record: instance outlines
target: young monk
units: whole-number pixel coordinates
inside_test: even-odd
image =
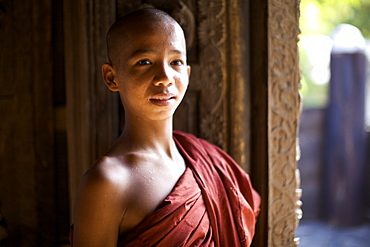
[[[125,111],[125,125],[122,134],[106,155],[100,158],[83,177],[76,196],[75,209],[74,228],[71,232],[71,240],[74,247],[113,246],[249,246],[252,240],[260,199],[251,186],[248,175],[222,150],[205,141],[178,131],[173,132],[173,114],[186,92],[190,71],[186,61],[186,48],[184,34],[178,23],[164,12],[156,9],[141,9],[118,20],[110,29],[107,36],[109,62],[102,66],[103,79],[110,90],[119,92]]]

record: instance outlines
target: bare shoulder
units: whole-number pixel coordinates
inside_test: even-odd
[[[122,218],[127,208],[130,195],[131,182],[130,177],[130,170],[123,160],[119,158],[110,156],[105,156],[98,159],[94,165],[87,171],[81,180],[78,190],[75,203],[74,228],[74,243],[78,246],[103,246],[114,246],[117,240]]]
[[[105,198],[114,197],[121,202],[119,203],[124,206],[125,202],[129,201],[132,188],[135,182],[134,178],[137,171],[136,167],[145,162],[146,156],[139,153],[125,153],[121,155],[109,155],[99,158],[91,168],[85,173],[80,182],[79,191],[81,190],[86,193],[90,191],[96,196],[103,195]]]
[[[115,209],[114,203],[117,203],[117,208],[124,210],[130,200],[134,181],[133,176],[132,177],[135,164],[140,162],[138,158],[134,155],[124,155],[120,156],[104,156],[98,159],[95,163],[83,176],[80,183],[77,197],[92,194],[96,199],[100,198],[110,204],[109,208]]]
[[[125,157],[103,156],[97,160],[93,166],[86,172],[82,179],[82,181],[90,184],[101,183],[113,186],[126,187],[128,180],[130,176],[130,166],[126,164]]]
[[[154,211],[171,191],[186,167],[182,158],[176,160],[162,159],[155,154],[144,150],[126,151],[116,149],[112,149],[107,156],[101,157],[84,176],[81,181],[76,199],[75,208],[75,235],[83,239],[84,243],[95,244],[89,246],[114,246],[118,238],[118,235],[122,235],[135,227],[146,217]]]

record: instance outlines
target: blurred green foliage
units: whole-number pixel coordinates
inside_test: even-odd
[[[300,9],[300,27],[301,31],[300,40],[308,36],[317,34],[329,36],[336,26],[340,24],[345,23],[353,25],[360,29],[365,38],[370,38],[370,0],[301,0]],[[325,107],[327,100],[328,84],[323,84],[319,85],[313,82],[309,75],[310,65],[304,50],[300,45],[299,47],[300,59],[300,65],[302,73],[302,77],[301,81],[302,87],[301,91],[304,108],[321,107]]]
[[[331,32],[338,24],[345,23],[353,25],[360,29],[364,37],[370,38],[370,0],[301,0],[300,9],[301,13],[300,22],[301,35],[304,36],[315,34],[330,35]]]

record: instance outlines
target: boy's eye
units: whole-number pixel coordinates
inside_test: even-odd
[[[152,63],[150,61],[146,59],[143,59],[139,61],[136,63],[139,65],[149,65]]]
[[[173,60],[175,61],[171,62],[171,66],[172,65],[180,66],[184,64],[184,62],[180,60]]]

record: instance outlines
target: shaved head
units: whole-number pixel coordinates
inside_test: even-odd
[[[143,32],[147,29],[151,29],[158,28],[158,24],[161,23],[173,25],[177,26],[181,29],[180,25],[168,14],[162,10],[151,8],[146,8],[144,9],[140,9],[124,16],[117,20],[110,28],[107,34],[107,43],[108,57],[111,64],[115,64],[119,55],[121,49],[125,42],[130,42],[130,34],[133,32]]]

